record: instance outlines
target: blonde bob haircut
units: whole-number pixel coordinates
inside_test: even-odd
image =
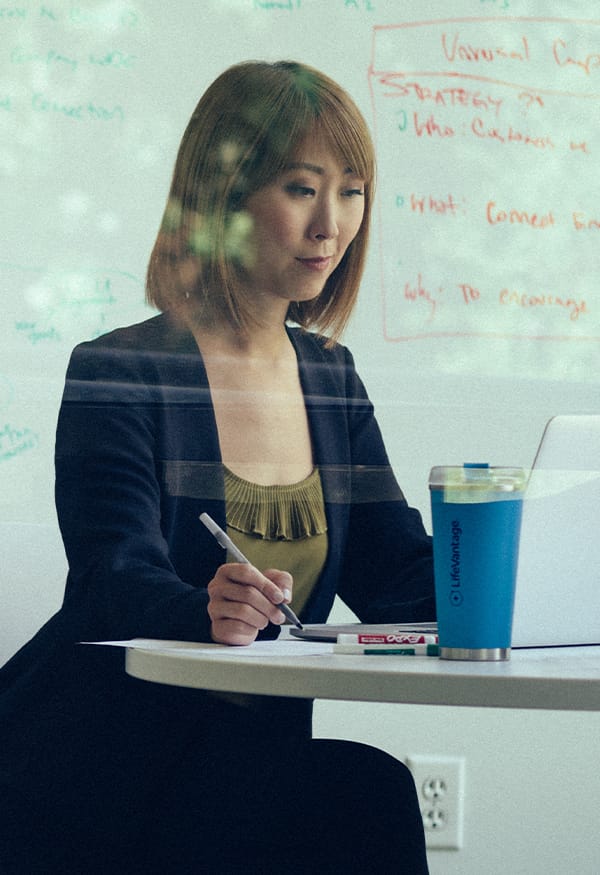
[[[309,302],[291,302],[287,320],[328,335],[332,341],[339,338],[352,312],[365,263],[375,174],[374,148],[365,120],[352,99],[338,84],[317,70],[297,62],[283,61],[274,63],[244,62],[229,68],[218,77],[202,96],[185,130],[177,156],[162,225],[149,262],[146,287],[147,301],[162,311],[182,307],[196,320],[205,325],[225,319],[245,334],[256,324],[251,298],[243,282],[244,266],[250,256],[247,239],[252,224],[243,207],[249,195],[273,181],[294,158],[294,153],[307,135],[319,135],[344,163],[364,181],[365,208],[361,227],[319,296]],[[164,236],[175,235],[183,244],[184,254],[192,256],[199,269],[191,288],[177,292],[181,257],[165,256]]]

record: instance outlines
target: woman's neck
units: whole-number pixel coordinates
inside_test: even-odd
[[[259,484],[289,484],[303,480],[313,469],[312,445],[296,353],[283,323],[268,329],[264,327],[245,337],[230,329],[198,327],[194,334],[204,362],[214,409],[222,461],[226,466],[240,477]]]
[[[214,355],[242,361],[271,362],[276,363],[289,354],[290,348],[289,339],[284,322],[280,323],[255,327],[249,335],[242,334],[230,325],[197,326],[192,330],[202,353],[206,358]]]

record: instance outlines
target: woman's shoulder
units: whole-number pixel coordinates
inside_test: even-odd
[[[92,360],[98,362],[104,359],[119,360],[124,363],[136,360],[167,358],[171,355],[180,355],[199,352],[190,331],[165,313],[161,313],[135,324],[116,328],[95,338],[83,341],[76,346],[72,355],[72,361],[83,361]]]
[[[302,357],[336,365],[352,363],[352,355],[348,347],[339,342],[333,342],[327,336],[309,331],[303,328],[294,326],[288,328],[288,334],[298,354]]]
[[[332,343],[328,338],[301,328],[291,328],[290,338],[295,348],[303,377],[304,384],[310,392],[329,397],[352,399],[365,399],[366,395],[364,387],[356,370],[353,356],[348,347],[338,342]]]
[[[137,323],[116,328],[91,340],[84,341],[75,348],[94,350],[107,349],[136,350],[148,352],[157,351],[166,351],[170,349],[180,349],[193,346],[193,339],[189,331],[177,323],[165,313],[160,313]]]
[[[195,369],[198,359],[198,350],[191,334],[164,313],[138,323],[117,328],[96,338],[78,344],[72,352],[66,378],[71,381],[93,381],[165,383],[177,382],[176,375]]]

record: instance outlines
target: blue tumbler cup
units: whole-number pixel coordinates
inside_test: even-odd
[[[470,660],[501,660],[510,658],[512,624],[522,507],[526,478],[524,469],[494,467],[479,465],[435,467],[431,470],[429,485],[430,489],[433,531],[434,571],[440,658]]]

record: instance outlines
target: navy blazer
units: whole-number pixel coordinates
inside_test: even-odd
[[[111,648],[91,648],[76,643],[81,641],[127,639],[133,637],[210,641],[206,586],[224,559],[223,551],[197,519],[204,510],[225,526],[223,470],[207,375],[193,336],[164,314],[125,329],[119,329],[73,350],[56,432],[56,506],[69,566],[63,607],[0,672],[0,743],[13,770],[33,773],[31,749],[52,751],[52,734],[65,739],[79,723],[82,731],[117,732],[120,745],[129,720],[139,720],[142,699],[159,723],[175,708],[181,725],[190,712],[190,702],[201,702],[199,692],[170,690],[128,678],[123,671],[123,653]],[[337,593],[363,622],[430,621],[435,616],[431,543],[417,511],[408,507],[389,464],[373,409],[347,349],[339,344],[329,350],[322,338],[297,328],[287,329],[297,355],[316,464],[320,468],[328,523],[328,561],[301,617],[305,623],[325,622]],[[269,626],[261,637],[275,637],[279,627]],[[88,714],[87,730],[83,730],[81,712]]]
[[[56,504],[69,564],[66,599],[79,607],[86,621],[86,634],[98,638],[152,637],[210,641],[206,588],[224,554],[197,518],[205,510],[221,525],[225,525],[224,484],[216,424],[206,373],[192,334],[175,328],[164,315],[127,329],[122,329],[77,348],[70,363],[58,426],[56,461]],[[432,617],[431,544],[418,513],[407,506],[392,472],[367,394],[355,371],[349,351],[339,345],[328,351],[322,339],[299,329],[288,330],[296,350],[314,449],[314,461],[321,471],[328,526],[329,551],[325,569],[302,616],[306,622],[325,622],[337,593],[363,621],[407,621]]]

